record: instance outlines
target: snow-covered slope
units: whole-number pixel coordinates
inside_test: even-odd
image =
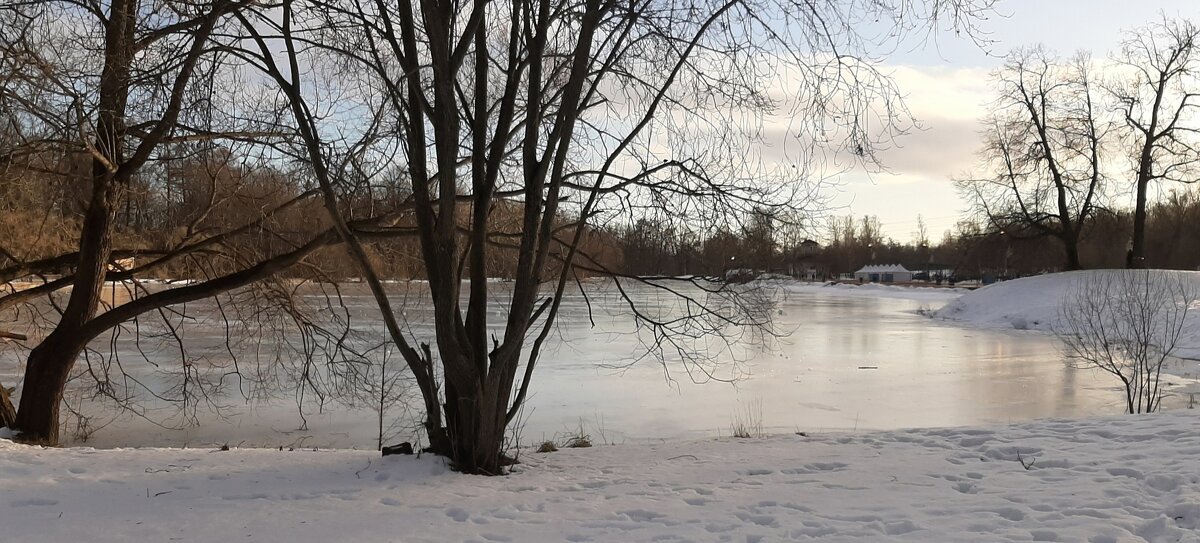
[[[365,541],[781,541],[785,540],[945,542],[972,541],[1180,542],[1200,540],[1200,436],[1196,411],[1077,421],[1045,421],[1005,427],[933,429],[851,435],[839,434],[645,445],[621,445],[522,455],[523,464],[509,477],[469,477],[449,472],[438,458],[386,457],[367,451],[41,449],[0,440],[0,541],[286,541],[290,542]]]
[[[998,283],[973,291],[954,300],[933,314],[937,318],[963,322],[984,327],[1026,329],[1052,331],[1059,318],[1059,311],[1064,299],[1078,281],[1093,280],[1101,274],[1139,273],[1129,270],[1090,270],[1051,274],[1022,278]],[[1182,357],[1200,359],[1200,306],[1192,305],[1176,354]],[[1176,275],[1195,284],[1200,293],[1200,273],[1181,271],[1156,272]]]

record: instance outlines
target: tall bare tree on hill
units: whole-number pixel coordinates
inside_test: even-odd
[[[1041,48],[1014,51],[995,75],[998,96],[988,122],[982,156],[986,165],[982,174],[957,180],[958,187],[991,226],[1010,235],[1029,235],[1054,238],[1062,244],[1064,269],[1080,270],[1079,241],[1089,220],[1099,207],[1106,180],[1103,169],[1109,129],[1103,115],[1103,104],[1098,102],[1089,57],[1081,54],[1066,62]]]
[[[1158,180],[1195,182],[1200,171],[1200,31],[1192,21],[1184,20],[1165,20],[1129,31],[1115,60],[1126,72],[1109,86],[1125,125],[1124,137],[1133,166],[1135,202],[1130,267],[1145,268],[1147,203],[1150,184]]]

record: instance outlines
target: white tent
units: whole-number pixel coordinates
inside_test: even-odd
[[[913,272],[908,270],[901,265],[897,264],[877,265],[866,265],[854,273],[855,279],[862,282],[878,282],[882,283],[903,282],[911,281]]]

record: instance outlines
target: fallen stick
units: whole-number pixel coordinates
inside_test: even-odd
[[[0,339],[13,340],[19,340],[23,341],[28,339],[26,335],[8,331],[0,330]]]

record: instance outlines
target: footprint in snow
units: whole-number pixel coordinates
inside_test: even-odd
[[[978,489],[974,483],[964,481],[958,483],[953,486],[954,489],[961,493],[968,494],[974,494],[978,493]]]
[[[1059,541],[1059,537],[1056,532],[1049,530],[1034,530],[1030,532],[1034,542],[1035,541],[1048,541],[1050,542]]]
[[[755,468],[742,471],[740,473],[744,475],[750,476],[754,476],[769,475],[774,473],[774,470],[762,468]]]
[[[1111,468],[1106,471],[1113,476],[1123,476],[1141,480],[1144,476],[1140,471],[1130,468]]]
[[[1014,508],[1002,508],[995,510],[995,513],[1006,520],[1017,522],[1021,521],[1025,519],[1025,514],[1021,510]]]

